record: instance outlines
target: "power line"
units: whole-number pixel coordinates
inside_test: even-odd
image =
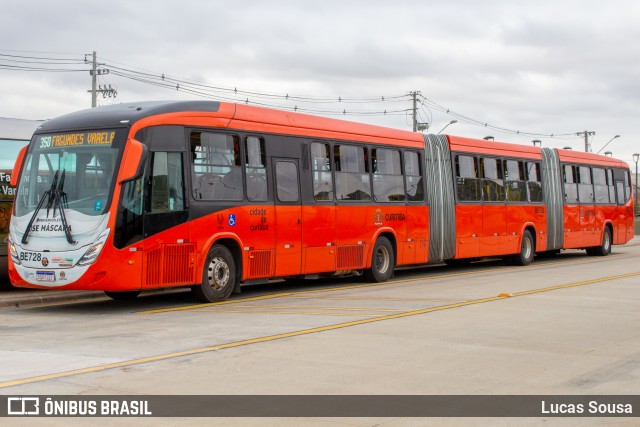
[[[531,137],[540,137],[560,139],[576,139],[576,133],[554,133],[548,134],[525,131],[523,131],[516,129],[511,129],[491,124],[490,123],[474,119],[465,115],[458,113],[449,108],[443,106],[427,98],[420,94],[423,104],[427,105],[436,110],[442,112],[468,124],[484,127],[496,131],[509,134]]]
[[[419,124],[423,127],[434,121],[432,109],[449,115],[462,122],[508,134],[540,138],[575,139],[585,133],[541,133],[525,131],[498,126],[458,113],[431,100],[418,91],[409,92],[402,95],[357,97],[297,95],[272,93],[212,85],[153,72],[136,67],[110,60],[106,63],[97,64],[96,57],[90,62],[85,54],[84,59],[64,57],[58,58],[50,57],[54,55],[72,56],[77,54],[71,53],[0,50],[0,52],[27,53],[40,53],[48,56],[22,55],[0,53],[0,70],[42,72],[86,72],[86,69],[63,68],[59,65],[82,65],[92,63],[96,66],[91,93],[95,96],[102,91],[115,95],[115,90],[105,84],[104,88],[96,89],[95,82],[97,76],[109,72],[114,75],[141,83],[167,89],[175,90],[196,96],[243,103],[306,113],[337,116],[352,115],[368,116],[399,115],[412,116],[413,126],[417,131],[417,122],[419,118],[423,120],[421,112],[426,115],[426,121]],[[415,100],[413,108],[399,109],[395,108],[372,110],[356,110],[349,108],[329,109],[310,107],[305,104],[356,104],[407,103]],[[29,65],[51,65],[51,67],[37,67]],[[283,101],[294,105],[278,103],[272,101]],[[97,69],[97,65],[108,68]]]

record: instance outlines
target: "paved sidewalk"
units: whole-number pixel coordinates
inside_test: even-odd
[[[47,303],[66,302],[81,300],[101,298],[108,298],[103,292],[85,291],[38,290],[9,288],[9,285],[3,283],[0,289],[0,308],[13,307]]]

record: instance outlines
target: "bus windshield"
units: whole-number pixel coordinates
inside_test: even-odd
[[[38,134],[34,136],[25,159],[15,202],[15,213],[18,217],[33,213],[42,200],[55,191],[59,194],[63,208],[87,215],[96,216],[106,212],[116,173],[116,164],[125,133],[124,129],[51,134]],[[46,208],[47,202],[42,206]]]

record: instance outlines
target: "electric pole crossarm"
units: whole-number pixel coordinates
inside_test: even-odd
[[[103,97],[117,97],[117,90],[113,89],[110,85],[102,87],[97,85],[97,76],[109,74],[109,69],[101,69],[97,68],[99,64],[97,62],[97,56],[96,51],[93,51],[92,56],[92,69],[90,70],[90,74],[92,77],[92,89],[86,92],[92,93],[92,108],[95,108],[97,105],[97,97],[98,93],[102,93]],[[85,62],[87,62],[85,55]]]
[[[595,135],[595,131],[589,131],[585,130],[584,132],[577,132],[576,135],[580,136],[584,136],[585,142],[585,152],[591,152],[591,150],[589,142],[588,137],[591,136]]]

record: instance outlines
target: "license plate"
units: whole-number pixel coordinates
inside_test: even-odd
[[[36,274],[36,280],[41,281],[55,281],[55,272],[51,271],[37,271]]]

